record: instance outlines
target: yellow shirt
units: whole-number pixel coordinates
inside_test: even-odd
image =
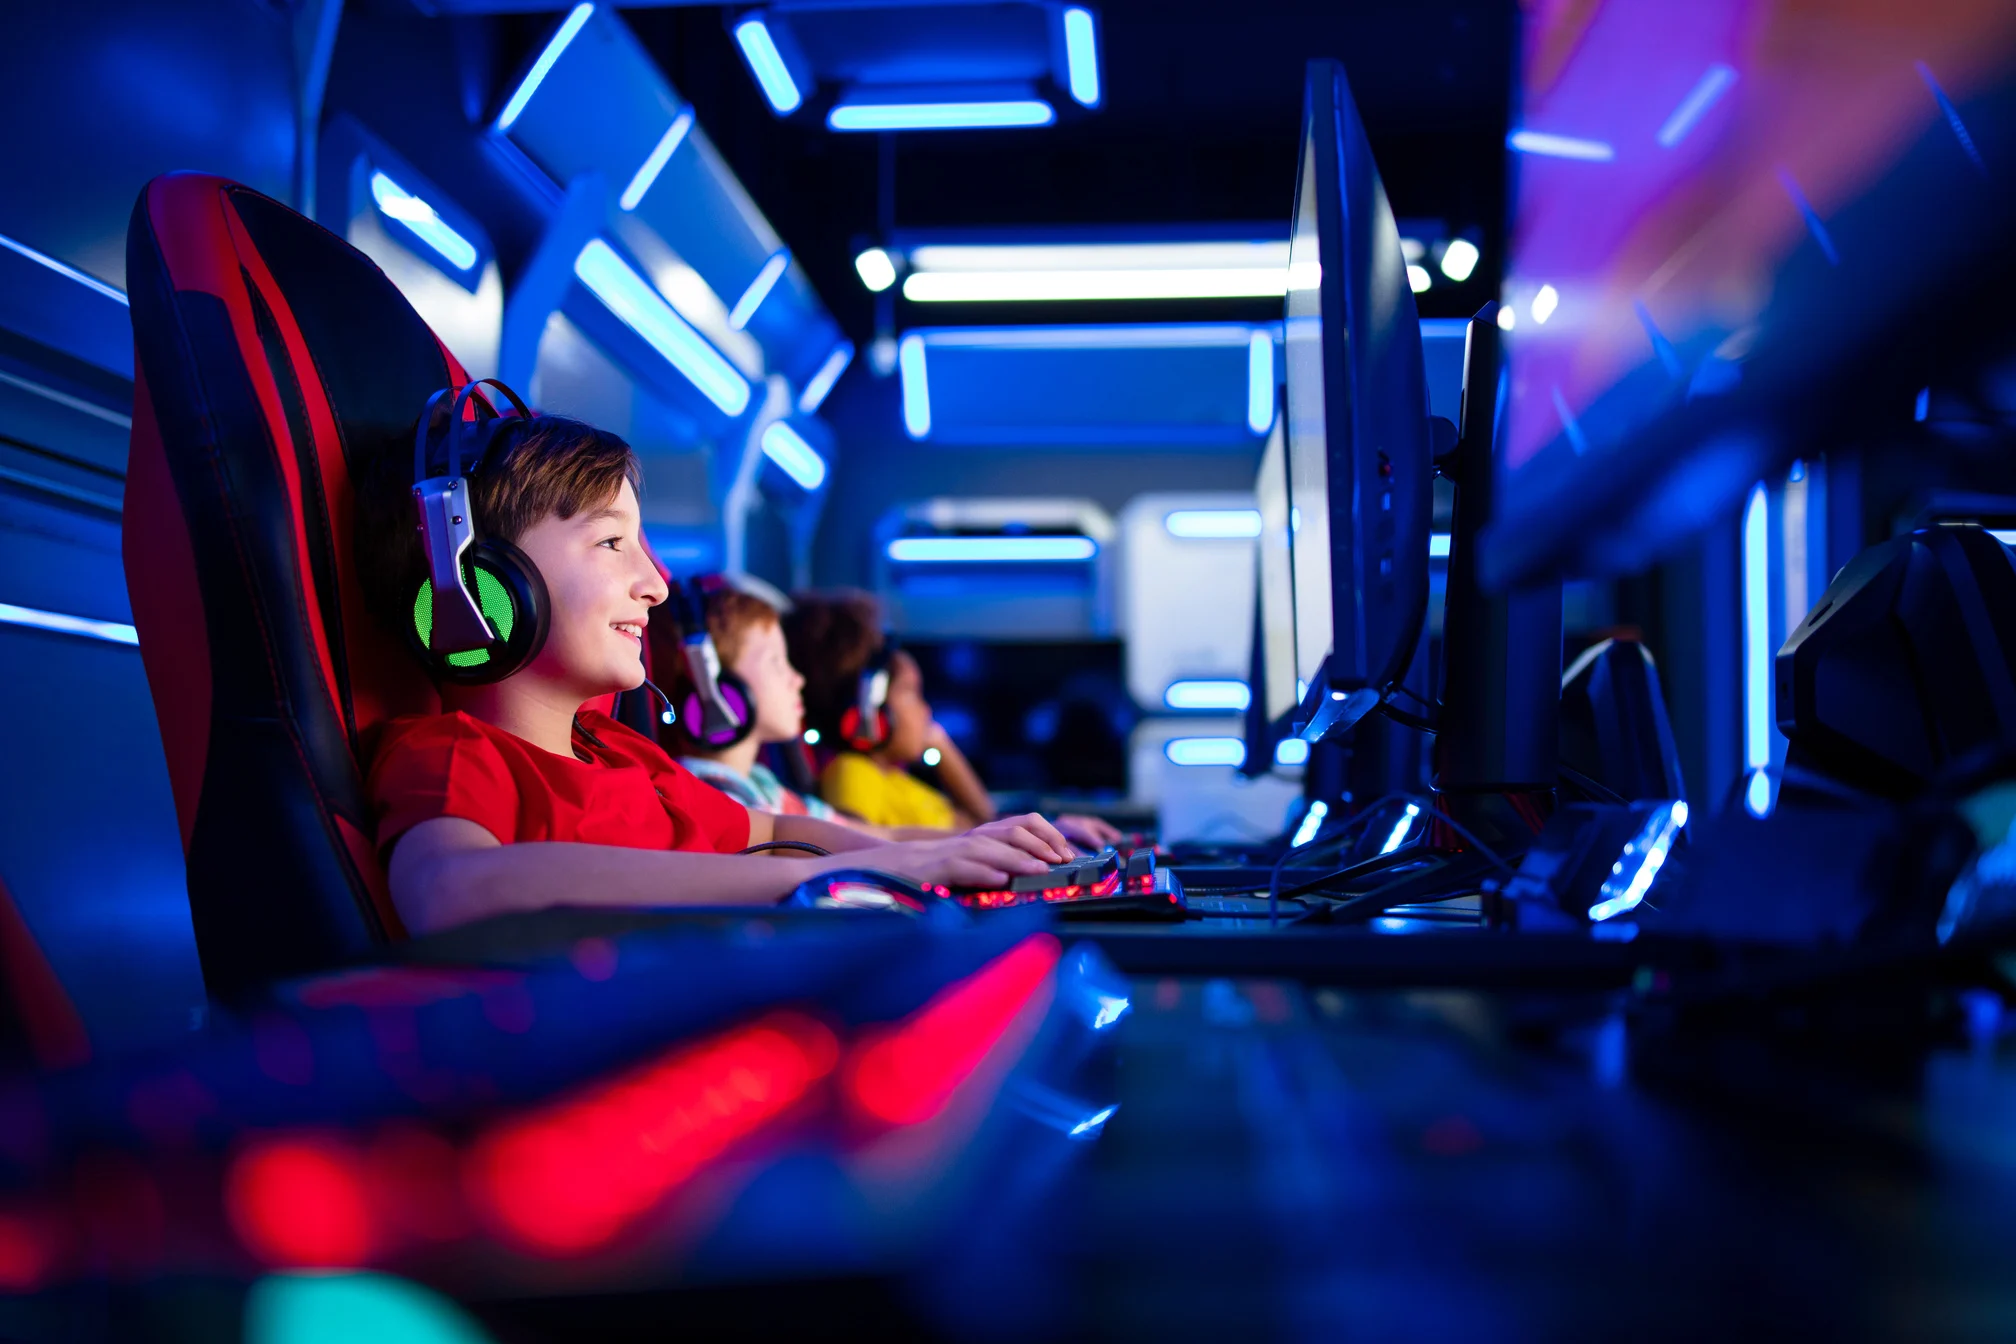
[[[833,758],[820,777],[820,792],[828,804],[872,824],[886,826],[913,826],[949,829],[955,825],[954,805],[945,795],[899,769],[888,769],[863,753],[844,752]]]

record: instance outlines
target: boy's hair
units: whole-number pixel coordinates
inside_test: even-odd
[[[782,620],[792,662],[806,679],[804,695],[808,725],[836,739],[844,711],[855,704],[860,675],[885,642],[881,606],[872,595],[860,590],[844,589],[795,596],[793,609]]]
[[[724,671],[730,669],[743,651],[750,634],[766,625],[779,624],[780,610],[766,599],[729,584],[702,594],[700,599],[710,633]],[[686,633],[665,607],[655,610],[646,628],[654,678],[674,705],[683,706],[696,689],[686,664],[681,643]],[[658,735],[661,745],[672,755],[705,754],[715,748],[688,735],[683,718],[671,725],[660,725]]]
[[[563,416],[537,415],[500,426],[479,471],[469,477],[472,512],[481,536],[516,543],[531,526],[551,514],[565,520],[610,501],[626,481],[641,495],[641,468],[633,449],[619,436]],[[417,592],[429,574],[412,494],[411,459],[397,451],[385,454],[357,487],[354,553],[363,599],[375,618],[403,641]]]

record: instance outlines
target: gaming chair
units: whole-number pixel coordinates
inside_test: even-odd
[[[275,979],[350,961],[403,934],[374,845],[362,774],[376,729],[391,716],[439,707],[426,675],[366,613],[352,562],[353,481],[385,454],[410,454],[414,420],[432,391],[468,377],[390,281],[361,252],[282,204],[224,178],[174,172],[144,188],[130,222],[127,275],[136,346],[136,388],[124,522],[124,564],[141,651],[155,704],[185,850],[189,903],[206,986],[226,998]]]

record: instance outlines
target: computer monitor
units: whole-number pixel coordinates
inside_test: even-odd
[[[1256,471],[1254,492],[1260,524],[1257,540],[1256,587],[1249,671],[1250,696],[1245,716],[1246,757],[1240,773],[1256,778],[1277,765],[1277,748],[1299,700],[1296,675],[1294,595],[1290,538],[1290,506],[1285,427],[1278,415]]]
[[[1296,676],[1309,687],[1296,721],[1308,741],[1343,735],[1378,705],[1407,672],[1426,617],[1432,492],[1432,444],[1420,328],[1398,230],[1340,63],[1321,59],[1308,66],[1286,304],[1285,361]]]
[[[1602,6],[1524,6],[1522,101],[1507,140],[1515,202],[1501,322],[1509,361],[1497,510],[1481,541],[1484,580],[1497,589],[1545,576],[1639,570],[1706,523],[1733,512],[1756,480],[1841,442],[1866,442],[1887,423],[1907,433],[1918,388],[1966,376],[1965,364],[2006,347],[2015,205],[2008,162],[2016,137],[2016,33],[2007,4],[1816,6],[1785,0],[1615,0]]]

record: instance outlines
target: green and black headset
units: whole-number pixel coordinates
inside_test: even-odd
[[[415,598],[407,632],[415,652],[438,680],[468,685],[493,684],[520,670],[537,655],[548,634],[550,611],[547,587],[533,562],[510,541],[481,534],[472,506],[469,478],[494,467],[508,445],[512,425],[532,419],[521,399],[499,380],[479,378],[458,389],[445,387],[430,397],[415,432],[413,489],[428,572]],[[493,408],[477,392],[485,384],[496,389],[516,412],[516,421]],[[445,474],[432,474],[438,450],[445,446]],[[447,402],[446,425],[437,429],[437,412]]]

